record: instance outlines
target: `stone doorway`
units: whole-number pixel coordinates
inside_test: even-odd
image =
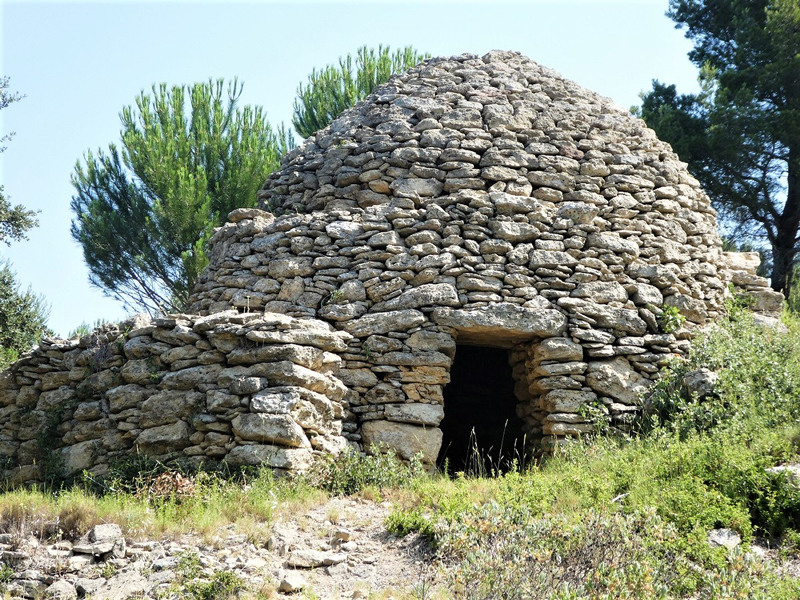
[[[515,382],[509,362],[509,350],[501,348],[458,344],[450,374],[450,383],[444,387],[444,418],[440,425],[443,435],[442,445],[437,462],[440,468],[446,467],[451,474],[462,470],[472,475],[486,475],[494,471],[507,472],[514,463],[524,463],[525,445],[523,422],[517,415],[518,399],[514,392]]]

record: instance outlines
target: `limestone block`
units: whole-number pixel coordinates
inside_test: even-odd
[[[230,392],[234,394],[245,395],[257,392],[267,386],[268,382],[265,378],[253,377],[241,377],[232,381],[229,386]]]
[[[240,347],[233,350],[228,354],[227,359],[228,364],[232,365],[282,361],[287,360],[310,369],[318,369],[323,363],[323,351],[318,348],[293,344],[273,344],[264,346]]]
[[[708,315],[705,304],[703,301],[684,294],[676,294],[664,298],[664,306],[674,306],[678,308],[681,313],[688,321],[700,324],[705,323]]]
[[[201,365],[165,374],[158,386],[165,389],[190,390],[201,384],[205,384],[216,383],[218,375],[222,370],[222,365]]]
[[[452,284],[443,283],[441,284],[423,284],[403,292],[397,298],[384,302],[382,308],[388,311],[412,309],[429,306],[459,306],[460,302],[457,291]]]
[[[647,330],[647,325],[636,310],[611,307],[607,305],[602,305],[591,302],[585,302],[578,304],[574,304],[566,302],[567,299],[563,298],[559,300],[559,306],[572,306],[580,314],[584,314],[595,320],[599,326],[635,335],[643,335]]]
[[[81,403],[76,406],[73,414],[73,418],[79,421],[89,421],[99,419],[102,414],[99,400],[94,402],[85,402]]]
[[[432,426],[438,426],[444,416],[444,410],[442,406],[438,404],[415,404],[387,404],[385,410],[385,418],[390,421],[409,423]]]
[[[373,360],[374,363],[382,365],[430,366],[438,366],[449,367],[453,359],[442,353],[434,351],[428,351],[426,352],[390,352],[382,355]]]
[[[341,400],[347,392],[347,388],[336,378],[316,372],[288,361],[281,362],[257,364],[249,368],[249,376],[266,377],[272,384],[291,386],[299,386],[323,394],[336,401]]]
[[[183,346],[178,346],[160,355],[160,360],[166,364],[170,364],[181,361],[197,358],[201,351],[196,347],[192,345],[185,345]]]
[[[367,421],[362,426],[362,437],[365,447],[368,451],[375,452],[383,448],[395,450],[399,456],[405,460],[409,460],[419,454],[423,462],[429,464],[435,464],[442,442],[442,431],[435,427],[428,427],[385,421]]]
[[[626,405],[639,405],[641,396],[650,388],[651,382],[636,372],[627,359],[619,357],[609,361],[600,361],[589,363],[586,375],[586,383],[598,394],[611,397]]]
[[[621,237],[617,232],[600,232],[589,234],[587,242],[592,247],[607,250],[617,253],[625,253],[638,256],[640,252],[640,248],[638,244],[631,239]]]
[[[179,390],[165,390],[152,395],[142,403],[140,415],[140,427],[147,428],[172,423],[179,419],[186,418],[203,410],[205,406],[206,395],[200,392],[194,392]]]
[[[75,389],[66,385],[40,394],[36,406],[36,410],[47,410],[55,406],[61,405],[74,398],[76,394]]]
[[[592,222],[599,213],[599,209],[597,206],[583,202],[564,202],[558,205],[557,217],[571,220],[577,224],[588,224]]]
[[[127,361],[123,366],[120,372],[123,379],[126,383],[143,385],[152,384],[157,381],[159,370],[159,362],[148,359],[136,359]]]
[[[390,186],[393,191],[395,196],[412,198],[423,197],[431,197],[438,196],[442,191],[444,186],[443,183],[435,179],[395,179]]]
[[[241,404],[241,398],[236,395],[226,393],[221,390],[211,390],[206,393],[206,399],[205,406],[208,413],[217,414],[225,413],[232,409],[238,408]],[[259,378],[247,378],[255,380],[259,382]]]
[[[634,302],[639,305],[643,305],[652,304],[653,306],[660,307],[663,303],[663,295],[657,287],[643,283],[636,283],[636,292],[631,296]]]
[[[331,330],[316,329],[312,330],[251,330],[246,334],[246,338],[254,342],[268,344],[292,344],[315,347],[324,350],[341,352],[347,349],[346,341],[350,337],[340,332],[336,332]],[[235,347],[228,350],[228,352],[234,351]]]
[[[365,400],[370,404],[405,403],[405,395],[401,389],[388,383],[379,383],[364,395]]]
[[[326,234],[333,239],[353,239],[364,233],[363,223],[361,223],[350,221],[335,221],[325,226]]]
[[[368,314],[356,320],[341,324],[344,330],[357,337],[365,337],[372,334],[383,334],[395,331],[404,331],[420,325],[426,321],[425,316],[418,310],[407,309],[407,310],[390,311],[379,313]]]
[[[546,361],[581,361],[583,358],[583,347],[579,344],[574,342],[568,338],[555,337],[545,339],[538,343],[534,347],[534,358],[537,362]]]
[[[176,325],[172,330],[168,330],[158,327],[151,334],[154,339],[175,346],[181,346],[195,343],[200,340],[200,336],[188,327],[181,325]]]
[[[534,249],[530,255],[530,269],[536,269],[541,267],[550,268],[561,266],[566,266],[570,267],[575,265],[579,262],[573,256],[566,252]]]
[[[717,383],[719,378],[718,374],[706,368],[703,368],[689,372],[685,375],[682,380],[683,387],[691,397],[696,397],[700,399],[713,395]]]
[[[628,299],[628,295],[624,287],[620,283],[609,281],[594,281],[592,282],[581,283],[571,292],[571,296],[583,298],[587,298],[595,302],[603,304],[611,302],[626,302]]]
[[[190,426],[184,421],[180,420],[172,424],[159,426],[142,430],[136,440],[136,444],[142,452],[148,455],[159,455],[182,449],[190,445],[189,438],[191,431]]]
[[[95,440],[89,440],[64,447],[61,451],[63,470],[64,476],[69,476],[90,469],[94,466],[98,451],[98,442]]]
[[[310,447],[309,442],[302,429],[289,415],[281,414],[255,413],[257,414],[240,414],[232,420],[233,432],[242,439],[292,447]]]
[[[591,433],[595,430],[595,425],[588,423],[569,423],[552,421],[554,422],[549,421],[542,424],[542,433],[545,435],[557,435],[562,436],[567,435],[574,436]]]
[[[310,276],[314,274],[314,269],[312,265],[312,261],[310,257],[293,257],[289,256],[275,259],[270,261],[268,271],[271,278],[281,280],[289,278]]]
[[[369,369],[340,369],[338,376],[342,383],[349,387],[371,387],[377,384],[378,382],[377,376]]]
[[[44,392],[57,389],[62,386],[69,385],[70,381],[69,373],[61,371],[52,371],[54,372],[45,373],[41,379],[41,390]]]
[[[497,303],[478,309],[460,309],[436,308],[432,314],[432,319],[435,323],[455,329],[458,333],[458,342],[463,343],[472,343],[480,345],[496,345],[500,347],[509,347],[516,343],[536,338],[557,336],[565,330],[567,323],[566,315],[556,310],[538,310],[525,308],[509,303]]]
[[[523,214],[528,213],[535,209],[540,204],[537,200],[533,198],[514,195],[503,192],[490,192],[489,197],[496,207],[498,214],[504,215]]]
[[[304,448],[287,448],[271,445],[241,445],[232,449],[224,460],[234,466],[241,466],[245,465],[256,466],[264,465],[270,467],[296,471],[306,470],[311,465],[312,455],[311,450]]]
[[[321,307],[318,312],[319,317],[330,320],[339,322],[343,321],[347,321],[359,318],[367,312],[367,306],[363,303],[355,303],[352,302],[344,304],[328,304]]]
[[[489,225],[495,236],[500,239],[514,244],[533,241],[540,236],[540,230],[534,226],[527,223],[520,223],[513,221],[491,221]]]
[[[596,393],[578,390],[570,390],[556,389],[548,392],[541,398],[541,407],[548,412],[557,413],[578,413],[583,406],[596,400],[597,398]]]
[[[134,384],[127,384],[110,389],[106,393],[106,397],[109,403],[109,412],[116,413],[126,409],[138,406],[142,403],[149,393],[144,387]]]
[[[406,345],[415,350],[440,352],[452,359],[454,357],[456,346],[455,341],[450,335],[426,330],[414,332],[406,341]]]
[[[752,296],[755,300],[755,304],[753,308],[756,311],[771,313],[781,313],[784,299],[783,294],[768,288],[761,290],[748,292],[748,295]]]
[[[723,258],[728,268],[732,270],[741,270],[750,273],[755,273],[761,263],[760,253],[756,252],[723,252]]]

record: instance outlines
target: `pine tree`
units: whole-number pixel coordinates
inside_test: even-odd
[[[142,92],[135,104],[122,110],[121,148],[111,144],[107,152],[87,153],[83,164],[78,160],[72,179],[76,192],[71,204],[75,217],[72,223],[72,235],[82,246],[92,283],[126,304],[153,312],[182,310],[200,273],[207,263],[207,244],[214,228],[222,223],[231,209],[256,206],[258,190],[294,142],[284,130],[273,131],[260,108],[236,107],[243,87],[236,80],[226,87],[221,79],[188,87],[160,85],[152,87],[152,95]]]
[[[315,68],[308,77],[307,85],[299,84],[294,105],[293,125],[296,131],[305,138],[328,125],[345,110],[353,106],[368,95],[379,85],[386,82],[392,75],[404,72],[431,56],[427,54],[418,54],[410,45],[391,54],[390,48],[380,45],[376,51],[365,46],[358,49],[354,69],[353,58],[349,53],[344,59],[340,58],[338,67],[330,64],[318,72]]]
[[[643,96],[642,116],[661,138],[670,143],[700,181],[725,219],[747,238],[766,237],[771,249],[773,267],[770,285],[790,297],[793,267],[800,250],[800,6],[796,0],[671,0],[668,14],[695,44],[689,58],[701,69],[702,93],[693,95],[679,95],[674,87],[655,82],[652,90]]]

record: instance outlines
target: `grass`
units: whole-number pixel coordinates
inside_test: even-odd
[[[190,531],[212,539],[222,527],[233,524],[256,543],[265,543],[277,514],[297,518],[331,496],[356,494],[365,499],[394,502],[385,526],[398,536],[418,531],[432,544],[447,573],[446,587],[454,597],[479,598],[788,598],[800,597],[800,583],[747,553],[755,537],[765,537],[780,546],[779,561],[797,560],[800,553],[800,491],[784,476],[767,473],[768,467],[800,459],[800,320],[786,316],[787,332],[760,330],[743,310],[733,309],[730,317],[694,343],[691,357],[664,372],[635,427],[636,434],[626,438],[585,437],[542,463],[491,478],[427,476],[416,461],[406,466],[390,454],[367,458],[353,453],[318,464],[308,475],[292,480],[275,478],[270,471],[246,474],[180,473],[158,465],[130,464],[101,485],[85,482],[68,488],[42,491],[14,490],[0,496],[0,531],[75,539],[97,522],[117,522],[130,538],[162,538]],[[269,597],[269,590],[249,596],[233,573],[201,573],[187,556],[178,581],[187,581],[186,598]],[[704,366],[720,373],[715,395],[702,399],[689,397],[680,383],[685,373]],[[708,531],[722,526],[737,531],[745,543],[733,553],[707,544]],[[425,585],[408,597],[440,597],[441,590]],[[327,520],[336,524],[343,515],[331,508]]]
[[[108,484],[108,490],[100,494],[91,487],[77,484],[68,489],[48,490],[9,490],[0,496],[0,533],[30,533],[42,538],[55,536],[67,539],[78,539],[95,524],[109,522],[118,523],[131,539],[173,537],[190,531],[210,539],[223,527],[235,523],[255,540],[268,536],[270,525],[278,512],[290,510],[298,511],[325,501],[326,493],[301,482],[289,482],[274,478],[271,471],[265,470],[246,478],[230,479],[202,472],[193,477],[194,487],[191,495],[169,495],[158,497],[150,494],[144,480],[128,486]]]

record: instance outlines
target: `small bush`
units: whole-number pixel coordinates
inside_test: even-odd
[[[393,451],[381,451],[375,454],[362,454],[351,449],[337,456],[329,456],[324,460],[318,461],[304,477],[306,482],[333,495],[352,495],[370,487],[379,489],[404,487],[413,480],[422,476],[424,472],[420,459],[416,457],[406,464],[401,461]]]
[[[236,597],[238,592],[245,588],[245,582],[234,573],[230,571],[220,571],[207,576],[203,573],[198,553],[184,552],[179,557],[176,580],[172,586],[177,597],[186,600],[214,600],[232,598]]]

